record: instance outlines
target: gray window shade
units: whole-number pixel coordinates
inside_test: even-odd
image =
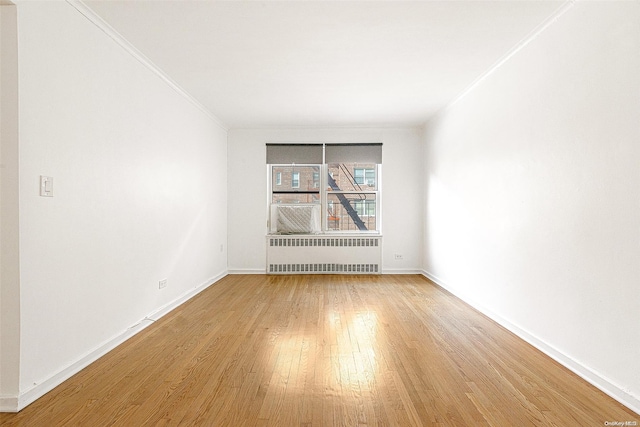
[[[267,144],[266,149],[266,164],[323,164],[323,144]]]
[[[325,160],[327,164],[334,163],[356,162],[359,163],[371,163],[382,164],[382,143],[364,143],[362,144],[326,144],[325,149]]]

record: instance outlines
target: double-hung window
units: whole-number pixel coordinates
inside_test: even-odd
[[[375,187],[375,178],[376,174],[374,168],[354,168],[354,182],[360,185],[365,185]]]
[[[300,188],[300,172],[292,172],[291,185],[292,188]]]
[[[267,162],[270,176],[269,225],[269,233],[290,234],[299,234],[329,232],[380,232],[380,192],[381,144],[267,144]]]

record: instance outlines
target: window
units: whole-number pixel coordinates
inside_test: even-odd
[[[269,228],[271,232],[280,233],[336,232],[380,232],[380,196],[378,183],[381,165],[381,144],[267,144],[267,161],[269,165],[271,188]],[[280,223],[286,221],[278,219],[287,215],[287,221],[293,221],[292,215],[317,211],[300,210],[287,207],[291,205],[316,207],[321,221],[320,227],[295,228],[290,226],[282,229],[278,228]]]
[[[370,200],[365,199],[359,200],[354,201],[354,207],[356,211],[360,217],[371,216],[375,216],[375,200]]]
[[[332,218],[327,221],[327,231],[370,231],[379,229],[376,215],[378,194],[375,184],[377,165],[373,164],[362,165],[357,163],[331,163],[326,166],[328,171],[327,182],[326,200],[333,205],[333,210],[327,214]],[[366,185],[366,171],[370,171],[370,186]],[[363,180],[358,180],[359,175]]]
[[[361,185],[365,185],[375,187],[375,169],[371,168],[354,168],[354,180],[356,184]]]
[[[320,203],[320,188],[313,188],[313,178],[314,174],[320,174],[320,165],[306,165],[302,166],[294,165],[271,165],[271,172],[272,178],[271,204],[283,203],[287,204],[312,203]]]

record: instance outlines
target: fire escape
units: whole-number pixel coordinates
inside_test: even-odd
[[[351,204],[352,199],[350,199],[342,193],[334,193],[337,197],[339,201],[356,226],[360,231],[364,231],[368,230],[365,224]],[[342,164],[340,164],[340,168],[345,174],[349,176],[352,184],[360,190],[362,189],[348,169]],[[328,183],[333,191],[342,191],[333,177],[328,173]],[[362,201],[362,195],[358,198]]]

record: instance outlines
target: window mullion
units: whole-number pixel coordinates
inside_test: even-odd
[[[323,233],[328,231],[328,210],[327,191],[328,181],[327,177],[328,173],[328,166],[324,161],[320,168],[320,173],[321,197],[322,228]]]
[[[382,200],[381,196],[382,192],[381,167],[378,163],[375,167],[375,173],[376,203],[375,207],[376,229],[378,232],[382,232],[381,228],[382,220],[382,213],[381,208],[382,204]]]

